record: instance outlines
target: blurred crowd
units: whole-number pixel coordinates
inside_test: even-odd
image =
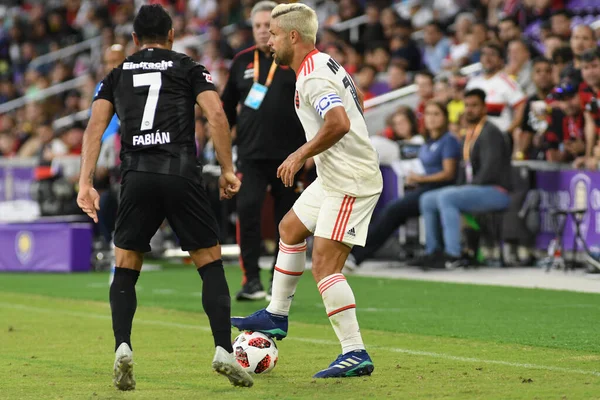
[[[350,72],[368,99],[415,83],[420,101],[415,109],[402,108],[390,114],[385,131],[370,133],[384,135],[390,139],[418,141],[423,132],[423,113],[425,102],[434,99],[447,105],[451,131],[460,138],[465,132],[462,96],[466,88],[481,87],[488,95],[488,115],[512,139],[514,159],[539,159],[554,162],[574,162],[577,167],[596,167],[600,150],[595,147],[598,119],[597,94],[600,89],[597,44],[600,28],[600,3],[581,0],[527,0],[523,1],[475,0],[310,0],[305,2],[317,11],[321,27],[318,48],[330,54]],[[0,105],[26,95],[27,104],[5,113],[0,117],[0,156],[40,157],[41,162],[49,162],[55,155],[78,154],[84,125],[78,123],[56,128],[55,120],[89,108],[97,84],[106,72],[104,67],[86,51],[43,64],[30,64],[35,58],[90,38],[101,37],[100,54],[114,44],[121,44],[126,56],[136,51],[130,35],[135,10],[144,3],[161,3],[173,16],[176,39],[175,49],[188,54],[210,70],[219,89],[223,89],[231,59],[236,53],[253,44],[249,15],[254,0],[97,0],[7,0],[0,7]],[[39,99],[40,90],[83,76],[86,82],[77,88]],[[480,62],[483,75],[473,78],[460,72],[462,67]],[[335,25],[358,17],[365,19],[355,32],[351,29],[334,29]],[[201,147],[207,139],[199,133]]]

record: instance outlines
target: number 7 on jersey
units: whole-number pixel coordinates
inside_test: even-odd
[[[141,131],[152,129],[161,86],[162,85],[161,72],[151,72],[153,73],[148,73],[133,75],[133,87],[149,86],[148,94],[145,105],[142,119],[140,127]]]

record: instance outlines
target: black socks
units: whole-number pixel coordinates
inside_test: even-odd
[[[198,271],[203,281],[202,302],[205,312],[209,319],[214,339],[215,346],[220,346],[231,353],[233,350],[231,340],[231,324],[230,320],[231,310],[231,300],[228,285],[225,277],[222,260],[219,259],[201,267]]]
[[[130,269],[115,267],[114,278],[110,288],[110,303],[111,307],[113,328],[115,339],[115,352],[122,342],[126,342],[132,350],[130,339],[133,319],[137,306],[137,301],[135,289],[135,285],[141,272]]]

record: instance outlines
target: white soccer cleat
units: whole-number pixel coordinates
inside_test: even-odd
[[[223,348],[217,345],[214,358],[212,362],[212,368],[217,372],[227,377],[234,386],[247,387],[253,386],[253,379],[237,362],[233,353],[228,352]]]
[[[132,351],[127,343],[122,343],[118,348],[115,354],[114,372],[113,381],[115,387],[120,390],[125,391],[135,389],[136,383],[133,373],[133,356]]]

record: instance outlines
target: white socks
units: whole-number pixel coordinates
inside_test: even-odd
[[[355,299],[352,291],[343,274],[339,273],[330,275],[322,279],[318,284],[318,288],[323,300],[326,310],[328,316],[335,332],[342,346],[342,355],[352,351],[365,349],[356,316],[356,310]]]
[[[275,268],[272,289],[272,295],[270,303],[266,310],[273,314],[288,316],[294,294],[298,283],[305,268],[307,246],[306,241],[295,245],[288,245],[280,241],[279,246],[279,251]]]

